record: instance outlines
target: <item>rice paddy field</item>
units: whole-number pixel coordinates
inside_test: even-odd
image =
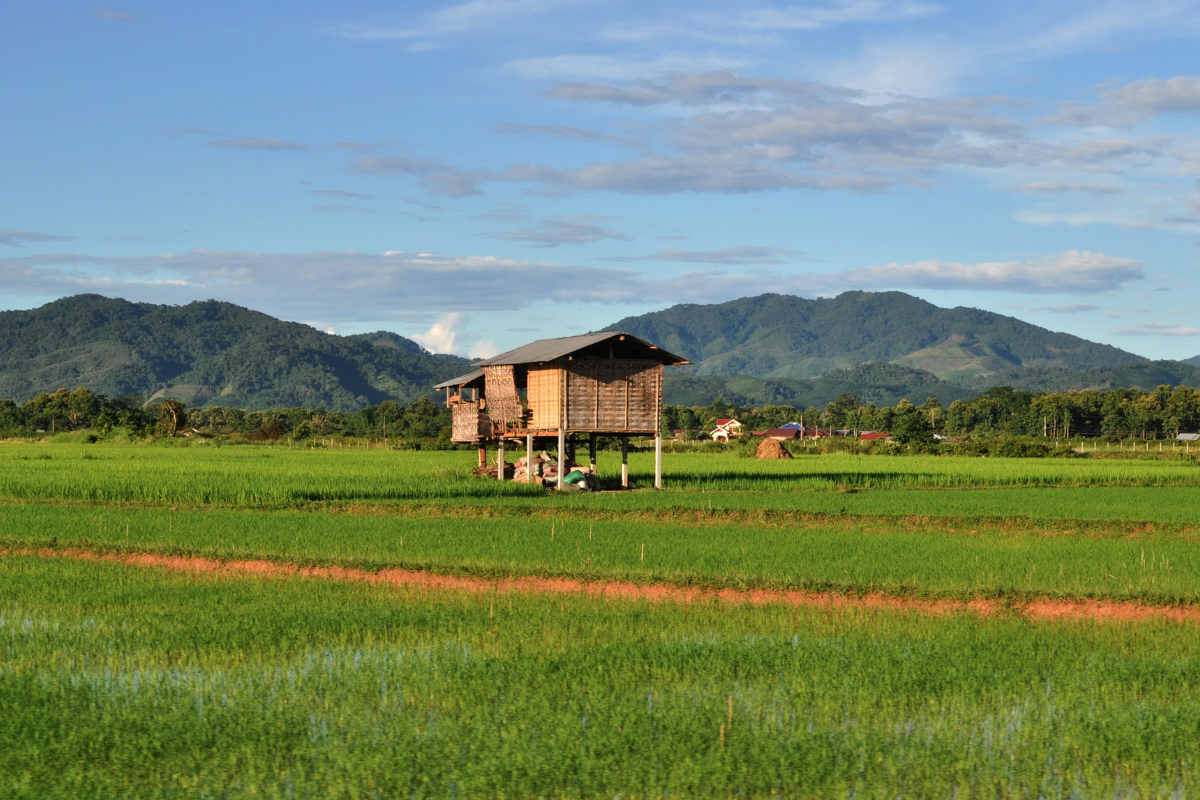
[[[1200,466],[1188,457],[1005,459],[820,455],[764,462],[721,454],[665,455],[665,490],[650,490],[650,456],[633,454],[633,491],[566,495],[473,477],[474,452],[0,443],[0,797],[1186,797],[1200,790]],[[601,479],[616,480],[617,456],[600,453]]]

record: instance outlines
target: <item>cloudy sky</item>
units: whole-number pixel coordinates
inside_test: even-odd
[[[1200,351],[1200,4],[1175,0],[1036,0],[998,3],[850,0],[667,3],[626,0],[472,0],[461,2],[146,3],[117,6],[6,0],[0,14],[0,308],[28,308],[81,291],[170,304],[215,297],[341,333],[391,329],[439,350],[480,356],[533,338],[581,333],[633,314],[686,302],[709,303],[770,291],[818,296],[854,289],[907,291],[938,304],[985,308],[1155,357],[1181,358]]]

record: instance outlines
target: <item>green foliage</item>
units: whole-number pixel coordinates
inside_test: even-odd
[[[184,404],[172,399],[166,399],[159,404],[159,412],[156,432],[161,436],[173,437],[187,425],[187,417]]]
[[[791,462],[738,459],[731,448],[666,458],[666,490],[566,495],[470,476],[475,453],[332,448],[314,435],[300,444],[217,448],[212,440],[159,440],[170,446],[83,444],[86,427],[50,443],[0,445],[0,797],[339,796],[1165,796],[1200,792],[1195,764],[1200,757],[1200,641],[1181,623],[1031,621],[1007,606],[1034,598],[1128,601],[1193,609],[1200,600],[1200,553],[1189,538],[1200,509],[1200,467],[1187,459],[876,458],[802,450]],[[144,553],[457,574],[487,578],[481,592],[316,578],[210,575],[19,553],[84,547],[107,553]],[[522,575],[723,590],[782,588],[844,593],[827,607],[788,603],[634,602],[606,592],[527,594],[507,590]],[[994,613],[921,614],[889,609],[880,598],[995,599]],[[426,425],[431,409],[415,404],[364,416],[363,425]],[[295,430],[323,414],[292,409],[262,419]],[[649,485],[653,454],[636,450],[630,464],[635,486]],[[891,409],[895,420],[936,410],[928,403]],[[615,479],[619,459],[601,456],[601,478]],[[999,391],[988,400],[1010,410],[1020,396]],[[833,408],[815,414],[851,413],[848,398]]]
[[[891,430],[893,440],[899,445],[932,446],[934,442],[932,422],[926,412],[915,407],[906,401],[902,401],[896,408]]]
[[[9,558],[0,577],[0,635],[6,643],[0,681],[0,747],[6,755],[0,790],[6,796],[546,796],[840,796],[856,786],[865,794],[920,796],[1166,796],[1200,791],[1193,765],[1200,756],[1200,644],[1177,628],[1029,623],[1009,614],[988,620],[770,606],[640,604],[582,597],[398,593],[383,587],[168,574],[117,565]]]
[[[704,405],[713,397],[723,398],[738,406],[769,405],[824,406],[840,397],[860,396],[873,403],[883,405],[893,404],[906,397],[937,396],[947,403],[973,396],[975,392],[956,384],[940,380],[928,372],[900,365],[883,363],[867,363],[844,369],[835,369],[813,379],[767,379],[743,376],[731,377],[686,374],[673,370],[667,372],[664,381],[664,402],[685,405]]]
[[[745,375],[774,379],[805,379],[865,362],[903,361],[946,378],[951,373],[964,374],[963,361],[975,363],[965,375],[1017,368],[1066,368],[1072,371],[1143,364],[1147,360],[1116,348],[1049,331],[1004,315],[968,308],[943,309],[904,293],[848,291],[834,298],[806,299],[787,295],[767,294],[714,305],[680,305],[661,311],[621,320],[607,329],[629,331],[691,360],[698,375]],[[1188,366],[1174,362],[1178,368],[1196,375]]]
[[[215,404],[253,409],[276,409],[291,406],[322,407],[351,412],[390,399],[406,403],[432,393],[432,384],[463,372],[467,360],[452,356],[431,355],[407,339],[387,333],[343,337],[327,334],[303,324],[286,322],[227,303],[207,301],[177,307],[135,303],[90,294],[62,299],[32,311],[0,311],[0,396],[23,401],[66,384],[88,386],[93,392],[116,396],[134,392],[144,396],[169,395],[191,406]]]
[[[866,430],[892,432],[898,442],[929,444],[933,432],[949,436],[998,437],[1036,437],[1059,440],[1075,437],[1105,437],[1111,441],[1133,438],[1158,440],[1200,430],[1200,391],[1187,386],[1172,387],[1163,385],[1148,393],[1133,389],[1071,391],[1060,394],[1037,394],[1004,386],[994,387],[970,400],[957,399],[944,408],[940,400],[931,396],[918,407],[903,398],[893,407],[862,404],[854,394],[842,393],[822,410],[775,405],[749,407],[720,402],[721,416],[732,416],[747,422],[749,429],[762,429],[801,419],[816,427],[858,431]],[[703,435],[713,427],[717,405],[707,407],[664,406],[664,429],[686,428],[694,435]]]

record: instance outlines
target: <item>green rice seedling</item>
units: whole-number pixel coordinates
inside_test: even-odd
[[[1005,615],[990,619],[703,604],[686,606],[531,596],[494,598],[316,581],[221,577],[9,556],[0,559],[0,794],[6,797],[390,796],[898,796],[1185,796],[1200,791],[1200,640],[1174,625],[1033,624]]]
[[[49,547],[196,555],[223,560],[258,559],[307,565],[331,564],[373,570],[396,567],[501,579],[522,575],[725,588],[768,588],[969,599],[983,597],[1023,600],[1035,597],[1120,600],[1159,604],[1200,603],[1200,549],[1191,538],[1175,533],[1044,534],[1038,529],[978,528],[901,524],[878,520],[804,523],[680,523],[613,518],[609,520],[428,517],[253,511],[71,508],[38,504],[0,506],[0,546],[11,548]]]
[[[275,507],[316,502],[375,502],[510,498],[542,496],[545,490],[525,483],[492,481],[471,475],[475,454],[464,452],[337,451],[257,447],[233,448],[153,448],[110,445],[51,445],[7,444],[0,446],[0,498]],[[685,454],[669,456],[666,468],[666,494],[724,493],[764,495],[855,491],[859,490],[1072,487],[1200,487],[1200,470],[1190,461],[991,459],[936,457],[888,458],[836,454],[798,458],[791,461],[761,461],[724,454]],[[652,455],[636,452],[631,465],[635,486],[649,487]],[[601,478],[616,484],[619,464],[601,459]]]

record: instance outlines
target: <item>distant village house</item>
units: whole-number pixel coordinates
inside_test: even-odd
[[[732,437],[742,436],[742,431],[743,423],[736,419],[732,418],[716,420],[714,430],[709,434],[713,441],[727,442]]]

